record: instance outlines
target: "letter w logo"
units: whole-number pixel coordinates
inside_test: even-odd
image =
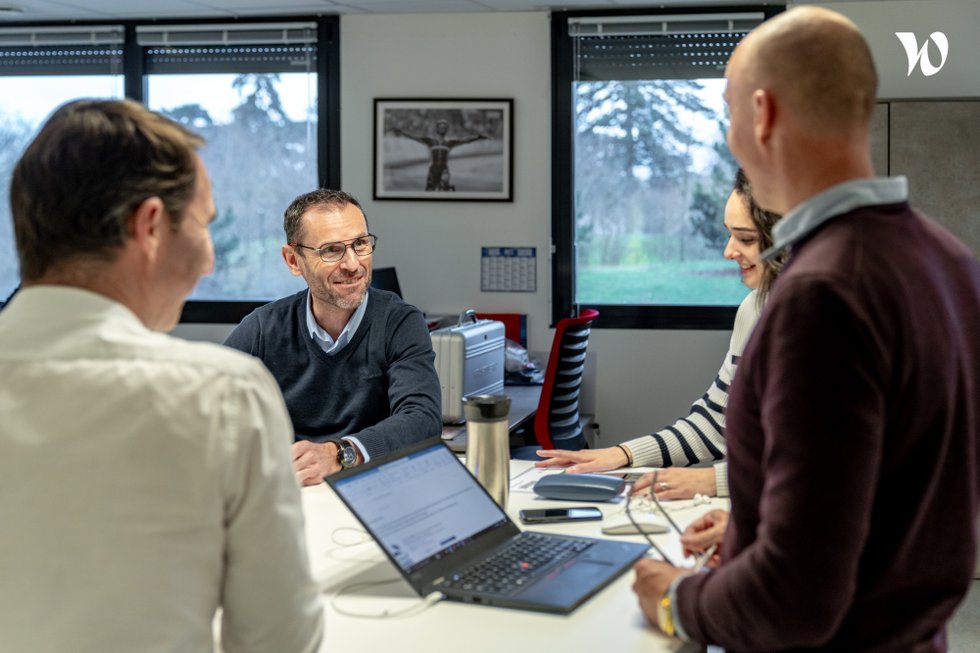
[[[897,37],[905,48],[908,60],[908,78],[918,63],[922,73],[926,77],[934,75],[940,71],[946,62],[949,49],[948,39],[944,33],[939,31],[931,33],[930,38],[940,53],[940,61],[938,67],[932,64],[928,51],[929,40],[925,41],[920,50],[913,32],[895,32]]]

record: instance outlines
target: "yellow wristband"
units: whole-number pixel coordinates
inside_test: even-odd
[[[658,619],[661,630],[666,634],[671,637],[675,636],[675,628],[672,617],[671,600],[668,592],[662,597],[658,605]]]

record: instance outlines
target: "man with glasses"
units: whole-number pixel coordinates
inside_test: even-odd
[[[261,307],[246,317],[224,343],[262,359],[282,388],[294,427],[293,461],[298,480],[305,485],[319,484],[326,475],[441,433],[440,385],[435,369],[431,339],[421,312],[394,294],[370,287],[373,252],[378,238],[369,232],[367,220],[357,199],[342,191],[321,189],[297,197],[285,211],[284,222],[287,244],[282,247],[283,260],[294,275],[303,277],[309,288]]]

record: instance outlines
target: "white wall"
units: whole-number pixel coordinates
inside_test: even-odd
[[[879,76],[878,99],[922,99],[980,97],[980,66],[976,65],[976,32],[980,22],[980,3],[975,0],[795,0],[792,5],[816,4],[844,14],[856,23],[869,43]],[[908,56],[897,35],[898,31],[914,34],[915,52],[927,46],[925,60],[941,68],[938,72],[926,76],[917,64],[910,70]],[[938,31],[948,43],[948,57],[943,58],[930,36]]]
[[[545,12],[429,15],[354,15],[341,17],[342,186],[363,202],[374,233],[380,237],[375,266],[396,266],[405,298],[431,313],[452,313],[471,306],[480,310],[528,314],[529,350],[548,350],[552,339],[550,293],[550,49],[549,16]],[[374,98],[514,98],[515,144],[514,203],[372,201],[372,139]],[[596,358],[597,416],[605,444],[655,429],[683,414],[713,380],[727,348],[728,332],[594,330],[590,348]],[[489,245],[538,247],[537,293],[481,293],[480,288],[480,247]]]

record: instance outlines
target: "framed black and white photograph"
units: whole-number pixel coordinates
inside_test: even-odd
[[[512,201],[513,153],[512,99],[471,99],[449,100],[427,99],[375,99],[374,199]]]

